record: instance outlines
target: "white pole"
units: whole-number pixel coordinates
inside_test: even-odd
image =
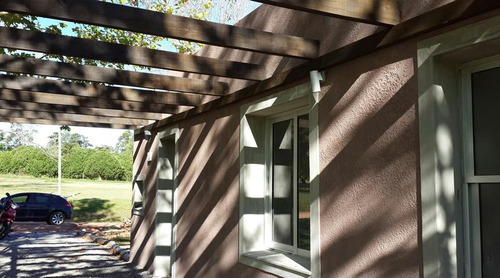
[[[62,154],[61,147],[62,149],[61,136],[61,129],[59,129],[58,134],[58,195],[61,195],[61,185],[62,173],[61,168],[62,170],[61,164],[62,158]]]

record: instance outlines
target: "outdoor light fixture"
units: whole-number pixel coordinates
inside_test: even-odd
[[[144,136],[145,140],[148,140],[148,142],[151,138],[151,132],[149,130],[145,130],[144,132]]]
[[[324,77],[322,71],[321,73],[316,70],[310,72],[310,76],[312,91],[314,93],[318,93],[322,90],[321,89],[320,81],[324,81]]]

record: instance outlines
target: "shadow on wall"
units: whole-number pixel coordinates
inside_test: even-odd
[[[321,243],[322,273],[325,277],[356,277],[361,276],[378,277],[419,276],[422,262],[420,246],[420,208],[418,124],[417,106],[416,66],[414,45],[409,44],[388,49],[331,71],[333,85],[320,102],[320,144],[322,148],[320,186]]]
[[[72,203],[74,210],[74,221],[83,222],[93,222],[105,220],[108,221],[120,221],[121,219],[111,211],[111,208],[115,206],[108,200],[101,199],[97,198],[86,198],[88,199],[73,200]]]
[[[157,133],[153,133],[151,139],[146,141],[143,137],[135,138],[137,144],[134,153],[134,172],[136,175],[140,173],[145,173],[146,179],[144,182],[143,201],[143,216],[132,216],[131,239],[131,261],[140,268],[153,272],[155,234],[154,232],[156,209],[156,188],[157,170],[156,172],[157,159],[155,147],[157,147],[155,137]],[[147,162],[146,155],[150,151],[153,153],[151,162]]]
[[[268,275],[238,263],[238,230],[239,212],[238,207],[239,189],[239,104],[223,108],[201,117],[196,117],[185,122],[181,127],[182,131],[179,140],[178,210],[176,211],[177,225],[176,256],[175,261],[178,277],[267,277]]]

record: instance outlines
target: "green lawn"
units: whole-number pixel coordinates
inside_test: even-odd
[[[62,184],[62,196],[67,197],[74,209],[74,217],[72,221],[79,222],[102,222],[121,221],[130,217],[131,205],[131,182],[108,181],[63,179]],[[57,179],[45,178],[36,178],[27,176],[7,175],[0,175],[0,196],[4,196],[7,191],[11,194],[23,192],[40,192],[57,194]]]

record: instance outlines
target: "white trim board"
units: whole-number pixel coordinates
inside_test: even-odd
[[[476,63],[479,55],[475,56],[474,60],[467,60],[467,54],[463,57],[455,56],[453,61],[448,61],[446,57],[451,53],[458,53],[463,50],[474,51],[477,47],[477,53],[482,54],[481,45],[487,42],[500,40],[500,17],[494,17],[418,42],[417,54],[418,62],[418,89],[419,97],[418,102],[420,149],[420,161],[422,216],[422,232],[424,272],[424,277],[467,277],[471,267],[467,261],[467,254],[464,250],[464,220],[468,217],[462,206],[464,167],[462,161],[463,140],[461,123],[463,115],[461,105],[463,101],[461,93],[461,76],[460,71],[462,67]],[[500,54],[500,48],[495,54],[495,50],[487,52],[491,56]]]

